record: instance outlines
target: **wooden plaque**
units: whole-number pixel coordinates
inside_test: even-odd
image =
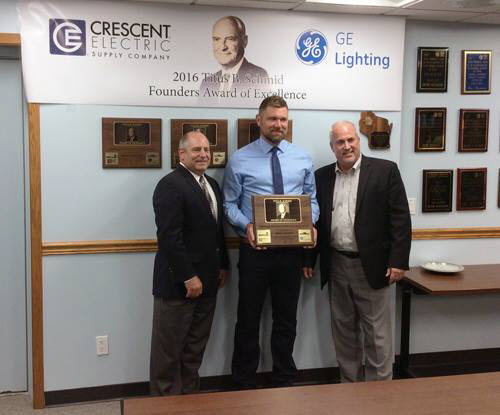
[[[485,50],[462,50],[462,68],[461,91],[462,94],[491,94],[491,62],[492,52]]]
[[[452,206],[453,174],[453,170],[423,170],[423,183],[422,206],[422,212],[452,212]]]
[[[161,147],[161,119],[125,118],[102,118],[102,164],[103,168],[162,168]]]
[[[448,72],[448,62],[449,48],[445,47],[418,47],[417,66],[417,92],[447,92]]]
[[[253,220],[256,242],[256,246],[279,247],[304,246],[313,246],[313,231],[310,195],[254,195],[252,198]]]
[[[446,122],[447,108],[416,108],[415,133],[415,152],[434,151],[445,151],[446,135]]]
[[[487,151],[488,145],[489,109],[460,109],[459,136],[459,141],[458,152],[483,152]]]
[[[238,149],[243,147],[248,144],[256,140],[260,137],[260,130],[255,119],[238,119]],[[291,143],[292,141],[292,137],[293,121],[288,119],[288,126],[287,133],[285,139]]]
[[[201,131],[207,138],[210,145],[210,161],[209,168],[224,168],[227,162],[227,120],[215,119],[171,119],[171,167],[176,168],[180,162],[178,152],[179,141],[184,134],[191,131]]]
[[[487,172],[487,168],[476,168],[460,169],[457,169],[457,210],[482,210],[486,209],[486,194]]]

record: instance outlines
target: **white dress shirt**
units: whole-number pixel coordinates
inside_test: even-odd
[[[205,175],[205,179],[206,187],[211,197],[215,212],[215,216],[216,222],[218,219],[218,211],[217,200],[214,192],[209,182]],[[193,176],[200,187],[201,189],[200,178],[201,176],[195,173],[190,170],[181,162],[179,163],[190,172]]]

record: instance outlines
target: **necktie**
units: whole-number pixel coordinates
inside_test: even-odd
[[[284,194],[283,180],[280,163],[277,153],[278,149],[275,145],[272,150],[271,162],[272,172],[273,185],[274,189],[274,194]]]
[[[217,221],[217,216],[212,198],[207,188],[206,180],[205,180],[204,176],[201,176],[199,180],[200,185],[208,201],[212,215]]]

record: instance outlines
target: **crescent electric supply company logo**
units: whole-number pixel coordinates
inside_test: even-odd
[[[64,19],[49,19],[49,34],[50,54],[65,55],[82,56],[86,55],[86,28],[84,20]]]
[[[314,65],[318,64],[326,57],[328,50],[328,45],[326,37],[320,32],[316,30],[309,30],[302,32],[296,40],[295,49],[296,54],[299,60],[305,64],[310,65]]]

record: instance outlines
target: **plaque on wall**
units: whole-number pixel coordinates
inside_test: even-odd
[[[227,160],[227,120],[197,119],[171,119],[171,168],[177,167],[179,163],[178,146],[183,135],[191,131],[198,131],[204,134],[208,139],[210,147],[210,161],[209,168],[221,168],[225,167]]]
[[[457,169],[457,210],[482,210],[486,209],[486,194],[487,172],[487,168],[476,168],[460,169]]]
[[[161,119],[125,118],[106,118],[102,117],[102,164],[103,168],[161,168],[162,163],[161,154]]]
[[[417,92],[447,92],[448,74],[448,62],[449,48],[445,47],[418,47],[417,66]]]
[[[311,210],[311,203],[309,195],[252,195],[253,220],[256,245],[262,247],[309,246],[313,246],[313,230]]]
[[[452,208],[453,170],[423,170],[423,183],[422,206],[422,212],[451,212]]]
[[[415,152],[434,151],[445,151],[446,131],[446,122],[447,108],[416,108],[415,133]]]
[[[362,111],[360,117],[359,124],[360,132],[368,137],[368,144],[370,149],[386,149],[390,147],[390,136],[393,124],[388,122],[387,118],[379,117],[372,111]]]
[[[462,50],[462,68],[461,91],[462,94],[491,94],[491,51],[482,51]]]
[[[260,129],[255,119],[238,119],[238,149],[243,147],[248,144],[256,140],[260,137]],[[288,126],[287,133],[285,139],[291,143],[292,141],[292,130],[293,124],[292,120],[288,120]]]
[[[487,151],[488,145],[489,109],[460,109],[459,136],[459,141],[458,152],[483,152]]]

